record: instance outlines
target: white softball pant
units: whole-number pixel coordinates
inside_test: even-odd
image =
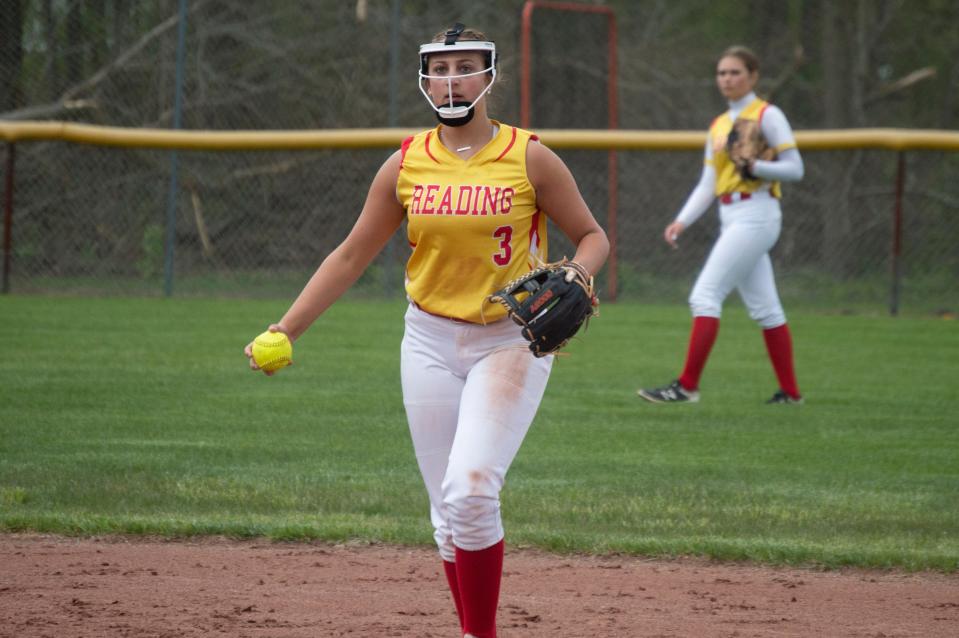
[[[759,192],[747,200],[720,206],[721,231],[689,296],[689,303],[693,316],[720,317],[723,303],[733,288],[737,289],[752,319],[765,329],[774,328],[787,322],[776,287],[769,251],[775,244],[781,231],[781,209],[778,200],[765,192]]]
[[[488,325],[462,323],[430,315],[411,304],[405,316],[406,328],[401,348],[401,374],[404,402],[417,461],[429,495],[434,536],[442,559],[453,562],[455,558],[454,546],[471,551],[486,549],[504,539],[499,497],[508,470],[530,426],[545,391],[553,357],[534,358],[515,323],[507,318]]]

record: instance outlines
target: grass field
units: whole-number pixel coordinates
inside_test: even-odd
[[[776,386],[759,332],[736,303],[730,303],[702,385],[703,403],[686,406],[653,406],[636,398],[635,387],[674,379],[682,362],[690,318],[683,306],[603,305],[602,314],[556,364],[543,406],[510,473],[502,500],[508,543],[564,552],[694,555],[774,563],[959,570],[959,426],[955,404],[959,346],[959,322],[940,319],[826,315],[789,307],[805,406],[764,406]],[[359,539],[418,545],[431,544],[427,505],[406,429],[398,373],[403,303],[345,300],[319,321],[296,345],[295,366],[270,379],[247,372],[241,346],[284,310],[289,300],[102,299],[0,296],[5,351],[0,363],[0,530],[68,533],[219,534],[290,539]]]

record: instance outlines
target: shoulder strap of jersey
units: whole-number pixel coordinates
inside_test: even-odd
[[[403,140],[400,150],[401,150],[401,157],[400,170],[402,170],[404,161],[409,148],[413,141],[415,136],[409,136]]]
[[[761,123],[764,115],[766,111],[770,105],[767,101],[762,106],[757,117],[757,121]]]

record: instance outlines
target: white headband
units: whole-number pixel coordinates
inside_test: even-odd
[[[491,53],[495,55],[495,43],[488,41],[466,40],[460,40],[450,44],[446,44],[442,42],[437,42],[427,43],[420,46],[419,52],[421,56],[430,54],[457,51],[479,51]]]

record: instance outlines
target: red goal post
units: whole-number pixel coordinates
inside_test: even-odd
[[[618,128],[617,48],[617,31],[615,13],[611,7],[567,2],[527,0],[522,11],[521,38],[520,120],[523,128],[530,129],[531,34],[534,9],[571,12],[601,14],[607,16],[607,55],[608,129],[613,130]],[[618,180],[617,153],[611,148],[608,153],[608,195],[607,232],[610,245],[610,252],[607,269],[607,293],[610,301],[616,301],[618,284],[617,232]]]

